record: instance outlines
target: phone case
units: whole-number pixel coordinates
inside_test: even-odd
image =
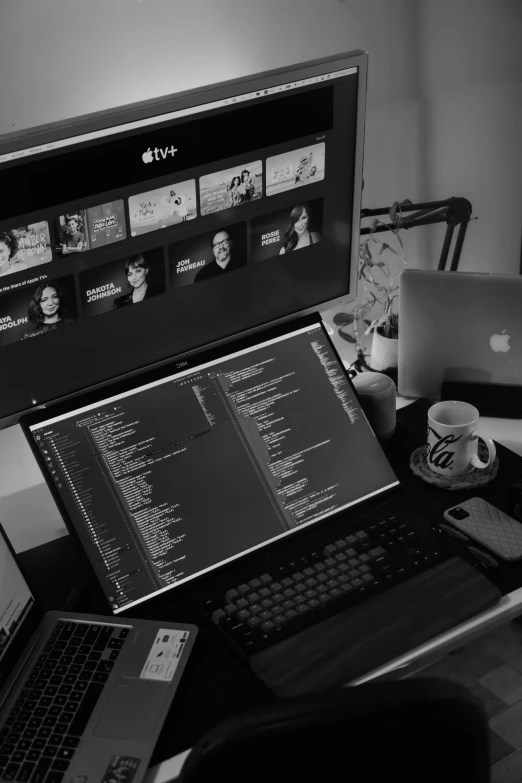
[[[475,497],[469,500],[448,509],[444,512],[444,518],[454,526],[506,561],[513,561],[522,559],[522,524],[491,504],[479,497]]]

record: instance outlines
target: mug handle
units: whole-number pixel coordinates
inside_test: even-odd
[[[471,458],[471,463],[474,468],[485,469],[495,460],[496,454],[496,449],[493,440],[482,431],[478,429],[472,432],[471,437],[473,441],[479,438],[484,442],[488,450],[488,461],[484,462],[476,455]]]

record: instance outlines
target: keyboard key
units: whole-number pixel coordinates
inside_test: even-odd
[[[67,736],[63,738],[62,747],[72,748],[76,748],[80,742],[80,738],[71,736]]]
[[[112,671],[114,667],[114,663],[111,661],[100,661],[97,667],[97,671],[102,672],[110,672]]]
[[[63,759],[70,760],[73,756],[74,752],[74,748],[65,747],[62,745],[58,750],[56,756],[59,759]]]
[[[36,764],[33,762],[25,761],[21,766],[18,774],[16,779],[18,783],[28,783],[29,780],[35,768]]]
[[[42,757],[37,763],[31,778],[31,783],[43,783],[47,772],[51,764],[51,758],[46,758]]]
[[[57,770],[51,769],[48,774],[46,778],[46,783],[62,783],[64,777],[64,773]]]
[[[84,637],[83,641],[84,645],[92,646],[95,642],[102,627],[97,624],[93,624],[88,626],[88,630]]]
[[[2,779],[5,781],[14,781],[17,775],[20,770],[20,765],[10,762],[6,767],[3,774]]]
[[[96,703],[103,690],[103,685],[96,683],[90,683],[86,691],[81,705],[68,729],[68,734],[75,736],[81,736],[85,728]]]
[[[113,634],[113,627],[109,626],[102,626],[97,638],[93,646],[93,652],[90,653],[89,658],[91,660],[95,660],[94,655],[101,654],[105,649]],[[121,630],[119,636],[122,641],[126,637],[129,629],[121,629],[125,632],[125,636],[121,636]]]
[[[60,759],[56,758],[52,762],[52,771],[56,770],[57,771],[66,771],[69,765],[70,760]]]

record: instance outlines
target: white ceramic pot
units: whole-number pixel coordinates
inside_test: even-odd
[[[398,366],[398,339],[390,338],[385,337],[375,329],[373,335],[371,350],[370,366],[372,370],[381,371]]]

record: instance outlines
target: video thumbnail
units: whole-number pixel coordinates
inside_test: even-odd
[[[294,206],[252,219],[252,261],[260,262],[273,257],[315,245],[322,241],[323,211],[323,199],[315,199],[309,202],[303,202]]]
[[[266,160],[266,195],[271,196],[295,188],[323,180],[325,175],[325,143],[321,142],[277,155]]]
[[[196,218],[197,214],[195,180],[190,180],[178,183],[130,197],[128,201],[130,218],[131,236],[137,236],[163,228],[169,227]]]
[[[200,207],[202,215],[210,214],[256,200],[262,197],[262,161],[257,161],[200,177],[199,181],[200,193]]]
[[[52,261],[52,253],[49,228],[47,221],[42,221],[6,231],[0,231],[0,276],[16,273]]]
[[[90,248],[93,249],[114,243],[125,239],[126,235],[124,201],[121,199],[98,206],[86,209],[88,232],[90,243]]]
[[[83,252],[89,249],[89,243],[87,231],[87,219],[85,210],[78,210],[78,211],[59,216],[55,221],[56,250],[59,255],[66,256]]]
[[[228,273],[246,266],[247,262],[246,239],[246,223],[240,223],[213,231],[169,246],[170,287],[177,288],[207,279],[221,277]]]
[[[155,248],[80,272],[79,278],[80,282],[82,314],[86,317],[91,317],[150,299],[165,292],[165,270],[163,248]]]
[[[40,275],[36,286],[35,280],[27,281],[27,285],[13,290],[0,297],[0,347],[23,339],[32,338],[74,324],[78,316],[75,294],[74,277],[70,275],[54,279],[48,279],[46,275]]]

